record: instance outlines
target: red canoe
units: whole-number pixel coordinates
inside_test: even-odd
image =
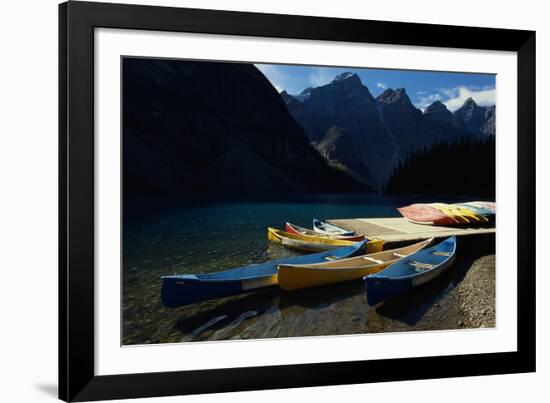
[[[312,230],[287,222],[285,225],[285,232],[301,235],[320,237],[325,237],[334,239],[352,241],[356,242],[364,240],[366,236],[362,235],[346,236],[329,235],[325,236]]]
[[[436,225],[455,225],[460,223],[457,220],[447,215],[441,211],[431,206],[424,204],[413,204],[405,207],[398,208],[398,211],[408,220],[414,223]]]

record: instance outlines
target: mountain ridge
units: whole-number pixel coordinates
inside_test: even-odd
[[[329,161],[336,161],[348,167],[359,176],[372,183],[379,188],[383,187],[397,162],[406,158],[409,152],[432,145],[441,140],[451,141],[461,137],[472,137],[494,134],[495,107],[478,107],[473,99],[468,99],[463,106],[453,113],[440,101],[435,101],[423,112],[413,104],[407,93],[405,88],[392,89],[388,88],[375,98],[356,73],[344,72],[327,84],[317,87],[309,87],[296,96],[283,92],[281,96],[291,114],[304,130],[313,146]],[[355,161],[348,155],[350,148],[354,149]],[[334,133],[335,127],[338,131],[338,137]]]

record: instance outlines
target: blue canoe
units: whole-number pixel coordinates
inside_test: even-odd
[[[264,263],[209,274],[170,275],[162,277],[161,300],[166,307],[178,307],[202,301],[235,295],[264,289],[278,284],[277,269],[279,264],[311,264],[351,257],[365,253],[365,240],[353,245],[334,249],[319,253],[280,259]]]
[[[403,259],[389,266],[384,270],[375,274],[364,277],[366,289],[367,304],[371,305],[375,305],[387,299],[397,296],[406,292],[417,286],[425,283],[437,277],[453,264],[456,253],[456,237],[453,236],[434,246],[420,251]]]

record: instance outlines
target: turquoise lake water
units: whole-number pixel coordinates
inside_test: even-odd
[[[123,344],[134,344],[204,340],[354,333],[382,330],[396,326],[390,322],[403,319],[380,318],[366,322],[362,282],[308,290],[300,293],[282,293],[277,290],[205,302],[175,309],[164,308],[160,302],[160,276],[168,274],[201,273],[218,271],[299,254],[267,241],[267,226],[283,228],[286,221],[306,227],[311,227],[312,218],[328,219],[382,217],[398,216],[397,207],[417,202],[454,202],[466,200],[462,198],[390,197],[370,194],[308,196],[281,201],[237,202],[198,201],[194,202],[163,198],[144,198],[126,201],[124,208],[123,235]],[[450,278],[449,283],[435,293],[441,297],[452,284]],[[412,317],[420,312],[403,313]]]

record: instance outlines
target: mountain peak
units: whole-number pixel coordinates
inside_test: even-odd
[[[423,115],[428,119],[432,121],[441,123],[446,124],[451,124],[453,118],[453,114],[447,109],[446,105],[441,102],[440,100],[436,100],[425,109]]]
[[[336,76],[334,80],[332,81],[341,81],[350,79],[357,80],[361,81],[356,73],[349,72],[345,72]]]
[[[301,104],[302,102],[298,97],[300,96],[288,94],[287,90],[283,90],[280,94],[281,98],[287,106]]]
[[[460,108],[453,113],[453,124],[457,127],[466,129],[479,135],[495,134],[495,106],[478,106],[476,102],[470,97],[469,97]]]
[[[386,104],[391,104],[395,103],[406,104],[412,104],[404,88],[399,88],[395,90],[388,88],[381,94],[376,98],[379,103]]]
[[[443,112],[448,111],[448,109],[440,100],[436,100],[425,109],[424,114],[439,112]]]
[[[477,104],[472,97],[468,97],[470,98],[467,98],[463,105],[463,107],[473,107],[477,106]]]
[[[360,77],[355,73],[348,72],[344,72],[336,76],[329,85],[334,85],[341,86],[344,88],[354,88],[361,87],[362,83]]]
[[[309,88],[305,88],[300,94],[294,96],[295,99],[301,102],[304,102],[310,96],[314,89],[311,87],[307,87]]]

